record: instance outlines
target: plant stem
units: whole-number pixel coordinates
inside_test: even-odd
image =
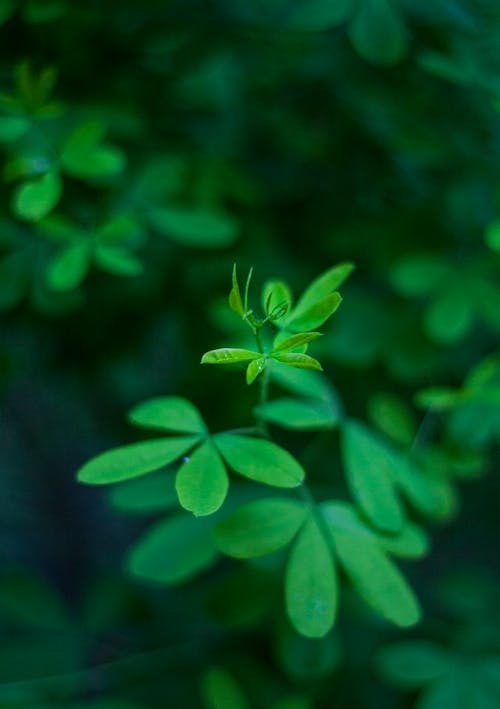
[[[261,406],[265,405],[267,403],[269,395],[269,370],[266,366],[263,371],[259,381],[260,387],[260,393],[259,402]],[[259,415],[257,418],[257,428],[264,436],[269,437],[269,431],[267,422]]]

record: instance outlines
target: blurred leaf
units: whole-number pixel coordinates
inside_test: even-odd
[[[295,458],[284,449],[269,441],[261,439],[223,433],[213,437],[214,442],[229,466],[238,473],[255,481],[278,487],[291,488],[300,485],[305,475],[303,468]]]
[[[293,545],[287,566],[285,584],[286,608],[290,620],[299,633],[310,638],[322,638],[332,629],[335,620],[337,604],[337,584],[332,553],[314,517],[312,515],[302,529]]]
[[[109,450],[95,457],[82,466],[78,472],[78,480],[83,483],[94,484],[105,484],[117,482],[149,473],[177,460],[199,442],[200,436],[193,435],[176,438],[161,439],[136,443]]]
[[[377,426],[382,432],[397,443],[404,445],[411,445],[416,435],[417,428],[413,414],[410,408],[406,404],[403,399],[387,393],[380,392],[371,396],[368,402],[368,412],[373,424]]]
[[[71,627],[71,622],[69,614],[60,596],[46,583],[36,576],[24,571],[13,571],[9,573],[3,573],[0,579],[0,615],[9,622],[37,628],[54,629],[54,628],[67,629]]]
[[[473,313],[467,293],[463,288],[446,290],[436,298],[425,313],[424,324],[427,333],[435,342],[446,344],[452,344],[464,338],[469,331],[473,320]]]
[[[239,229],[237,222],[227,215],[221,212],[204,210],[196,208],[191,209],[176,207],[169,208],[156,208],[151,210],[149,214],[150,221],[155,229],[172,240],[184,246],[199,248],[224,248],[233,244],[237,240]]]
[[[363,59],[376,64],[385,65],[391,65],[399,62],[407,54],[408,40],[406,30],[393,0],[361,0],[349,27],[349,36],[355,49]]]
[[[124,170],[126,162],[125,154],[119,149],[101,142],[105,133],[104,125],[96,121],[90,121],[77,127],[67,140],[61,155],[61,164],[64,171],[71,176],[86,180],[105,179],[115,176]]]
[[[248,503],[241,507],[229,517],[219,523],[215,529],[215,537],[217,545],[223,553],[238,558],[249,558],[267,555],[285,546],[291,541],[298,531],[306,517],[307,511],[303,504],[297,501],[284,498],[268,498]]]
[[[201,691],[206,709],[249,709],[249,705],[241,688],[231,675],[221,667],[214,666],[206,670],[202,678],[202,682]]]
[[[313,430],[333,428],[338,424],[339,418],[338,413],[326,402],[320,400],[310,399],[279,398],[253,408],[257,417],[276,425],[294,430]]]
[[[19,116],[0,116],[0,142],[8,143],[17,141],[25,135],[30,128],[30,122],[27,118]],[[3,9],[0,5],[0,25],[2,22],[2,13]]]
[[[91,255],[91,244],[87,242],[79,242],[71,245],[59,251],[53,260],[46,274],[47,283],[50,288],[55,291],[67,291],[72,290],[78,287],[86,277],[90,265]]]
[[[197,516],[209,515],[217,511],[222,505],[226,497],[229,485],[229,481],[226,469],[217,449],[211,441],[207,440],[196,449],[181,466],[176,477],[176,488],[180,503],[182,507]]]
[[[127,569],[137,577],[166,584],[175,584],[183,582],[209,567],[216,561],[218,553],[212,540],[211,527],[212,523],[207,520],[184,514],[178,514],[155,524],[131,547],[127,561]]]
[[[17,187],[13,197],[13,209],[16,215],[21,219],[30,222],[35,222],[40,220],[52,211],[58,203],[61,197],[63,189],[63,183],[58,173],[54,171],[50,171],[40,178],[26,182]]]
[[[175,489],[174,476],[165,474],[163,470],[159,473],[151,473],[145,477],[141,477],[117,484],[110,489],[108,498],[113,508],[129,513],[146,514],[170,509],[176,507],[178,503],[178,499]]]
[[[7,22],[11,16],[15,12],[17,5],[17,0],[0,0],[0,26]]]
[[[393,484],[391,460],[387,450],[383,443],[363,425],[352,420],[345,423],[342,430],[342,454],[346,477],[352,494],[370,520],[377,526],[384,530],[395,532],[401,530],[403,524],[404,514]]]
[[[416,688],[433,681],[449,671],[452,661],[449,653],[433,643],[425,640],[410,640],[382,648],[377,657],[377,666],[382,675],[398,686],[405,688]]]
[[[139,258],[129,251],[123,248],[114,247],[96,246],[94,257],[96,263],[101,269],[118,276],[133,277],[141,275],[144,269],[143,265]]]

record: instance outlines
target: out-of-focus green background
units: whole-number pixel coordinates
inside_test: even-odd
[[[496,0],[137,0],[73,3],[62,0],[0,0],[0,404],[0,707],[125,709],[279,707],[490,709],[500,706],[500,631],[498,601],[500,377],[496,354],[500,327],[500,7]],[[272,275],[287,278],[297,295],[314,276],[342,259],[355,262],[356,270],[343,290],[344,301],[316,350],[350,414],[397,433],[435,445],[437,455],[459,449],[479,463],[468,465],[441,522],[432,525],[433,553],[407,570],[425,609],[423,624],[405,634],[391,629],[347,601],[333,635],[324,641],[300,641],[285,624],[281,600],[265,587],[271,609],[241,608],[244,580],[233,579],[230,561],[181,586],[165,587],[137,580],[126,570],[126,549],[162,511],[144,516],[121,512],[104,491],[76,484],[76,468],[99,451],[135,439],[123,416],[134,403],[158,394],[178,394],[194,400],[215,430],[249,425],[256,394],[241,374],[198,366],[204,350],[236,342],[238,323],[225,305],[234,261],[243,273],[254,266],[256,287]],[[411,637],[458,654],[453,673],[399,686],[388,647]],[[487,357],[487,388],[467,405],[436,414],[416,392],[436,387],[460,388]],[[343,494],[333,435],[331,454],[313,446],[312,463],[330,494]],[[228,671],[242,693],[215,705],[206,672],[214,665]],[[298,445],[293,435],[281,441]]]

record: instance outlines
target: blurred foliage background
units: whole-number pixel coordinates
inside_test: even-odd
[[[0,0],[0,304],[2,320],[0,347],[0,491],[0,707],[126,709],[177,707],[306,709],[310,707],[493,709],[500,706],[500,619],[498,615],[498,476],[495,467],[500,437],[500,361],[497,354],[500,325],[500,8],[496,0],[160,0],[71,3],[60,0]],[[335,632],[320,642],[299,638],[288,626],[271,577],[246,579],[245,570],[226,562],[186,583],[167,587],[134,578],[125,561],[127,548],[172,502],[152,492],[142,516],[134,494],[109,494],[79,486],[73,477],[78,465],[105,448],[135,439],[123,420],[126,408],[152,395],[178,394],[194,400],[214,429],[249,425],[256,394],[240,375],[198,367],[202,352],[228,343],[236,324],[225,303],[234,261],[244,271],[254,265],[256,282],[284,276],[298,293],[314,276],[340,260],[354,261],[357,269],[343,290],[344,302],[317,351],[347,410],[401,444],[428,446],[437,467],[455,458],[455,482],[430,528],[434,546],[429,556],[407,570],[425,609],[424,621],[412,631],[398,632],[372,616],[355,598],[345,603]],[[305,435],[308,467],[331,494],[344,495],[336,454],[324,455],[326,441]],[[281,434],[281,442],[298,451],[298,435]]]

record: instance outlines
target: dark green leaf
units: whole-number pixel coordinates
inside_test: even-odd
[[[426,640],[409,640],[385,647],[379,653],[377,657],[377,665],[382,675],[396,685],[404,688],[411,689],[417,688],[435,680],[450,670],[453,660],[449,653],[435,644]]]
[[[90,267],[91,251],[91,246],[90,242],[79,242],[62,249],[56,256],[52,262],[46,275],[48,287],[56,291],[68,291],[78,287],[85,278]]]
[[[309,399],[279,398],[258,406],[254,408],[254,414],[259,418],[285,428],[300,430],[314,430],[332,428],[336,426],[339,420],[339,413],[328,403],[320,400]]]
[[[97,265],[103,270],[114,275],[128,277],[135,277],[141,275],[144,269],[143,265],[139,258],[127,249],[118,247],[110,247],[98,245],[95,250],[94,258]]]
[[[311,516],[302,529],[293,546],[287,566],[285,584],[286,610],[292,623],[299,633],[311,638],[320,638],[326,635],[332,628],[335,620],[338,594],[333,555],[325,538],[314,517]]]
[[[349,36],[354,47],[361,57],[370,62],[383,65],[390,65],[399,62],[406,54],[408,42],[406,30],[400,16],[395,7],[393,0],[361,0],[356,13],[349,27]]]
[[[238,558],[249,558],[262,556],[270,554],[287,545],[295,536],[307,516],[307,510],[303,503],[285,498],[268,498],[248,503],[215,527],[215,537],[217,545],[221,551],[230,556]]]
[[[229,485],[229,480],[225,466],[219,454],[212,441],[207,440],[192,453],[179,469],[176,478],[176,488],[180,503],[183,508],[191,512],[196,516],[202,516],[209,515],[217,511],[222,505],[226,497]]]
[[[103,453],[92,459],[78,470],[78,481],[93,484],[104,484],[118,482],[145,474],[176,461],[190,449],[200,440],[200,436],[193,435],[176,438],[161,439],[137,443],[113,449]]]
[[[223,668],[214,666],[206,670],[202,678],[202,686],[201,688],[205,709],[249,709],[250,707],[241,688],[233,677]]]
[[[151,473],[144,477],[137,478],[116,484],[110,488],[108,498],[113,508],[122,511],[137,514],[146,514],[175,508],[178,504],[178,498],[176,493],[173,475],[169,475],[164,471],[156,473]]]
[[[368,429],[360,423],[350,420],[343,426],[341,443],[343,462],[348,483],[353,496],[371,521],[382,529],[393,532],[401,530],[403,525],[403,511],[394,487],[392,461],[389,449]]]
[[[269,441],[261,439],[232,434],[217,434],[213,439],[222,455],[232,469],[238,473],[255,481],[278,487],[291,488],[300,485],[305,476],[305,472],[299,462],[284,449]]]
[[[211,521],[184,514],[178,514],[151,527],[130,550],[127,562],[128,570],[137,577],[166,584],[175,584],[185,581],[213,564],[218,555],[211,533],[212,525]]]
[[[174,241],[185,246],[201,248],[224,248],[234,243],[238,237],[239,229],[237,222],[223,212],[207,211],[196,208],[156,208],[151,211],[149,216],[152,224],[158,231]]]

